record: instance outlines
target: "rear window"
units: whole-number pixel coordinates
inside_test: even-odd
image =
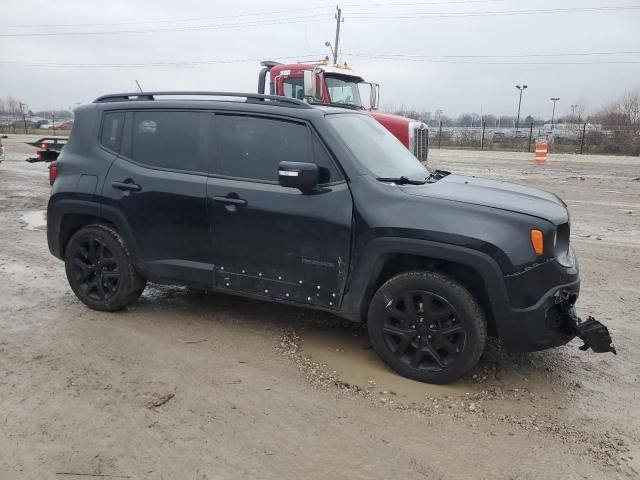
[[[109,112],[104,114],[101,133],[101,144],[106,148],[117,153],[119,152],[124,120],[124,112]]]
[[[131,159],[144,165],[175,170],[202,172],[206,171],[205,159],[206,153],[206,136],[200,133],[203,122],[203,113],[199,112],[177,111],[142,111],[133,113],[130,154]]]

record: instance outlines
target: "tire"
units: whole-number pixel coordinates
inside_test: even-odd
[[[402,376],[419,381],[434,384],[444,384],[452,382],[463,376],[477,364],[484,350],[486,342],[486,322],[482,311],[474,297],[460,284],[443,274],[427,271],[413,271],[396,275],[381,286],[373,297],[368,310],[367,326],[373,348],[390,367]]]
[[[129,251],[119,234],[109,226],[98,224],[93,224],[83,228],[73,235],[67,245],[65,252],[65,267],[67,278],[72,289],[78,298],[91,309],[102,311],[117,311],[131,304],[140,296],[146,285],[146,280],[137,274],[134,268]]]

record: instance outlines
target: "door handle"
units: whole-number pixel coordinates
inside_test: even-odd
[[[227,205],[237,206],[239,207],[243,207],[247,205],[247,201],[244,199],[230,197],[222,196],[214,196],[213,199],[215,202]]]
[[[112,185],[112,187],[120,190],[132,192],[135,191],[139,191],[141,190],[141,186],[137,184],[133,183],[133,181],[122,181],[124,182],[117,181],[113,181],[111,185]]]

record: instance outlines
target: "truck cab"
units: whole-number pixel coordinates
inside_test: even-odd
[[[273,61],[263,61],[259,77],[258,94],[268,93],[272,95],[283,96],[300,100],[306,100],[311,103],[320,104],[363,111],[369,114],[390,132],[422,162],[427,162],[429,131],[427,125],[421,122],[396,115],[378,112],[379,98],[379,84],[367,82],[346,63],[331,65],[326,57],[322,62],[283,64]],[[267,72],[270,74],[269,91],[265,92]]]

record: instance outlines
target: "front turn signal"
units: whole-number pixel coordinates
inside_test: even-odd
[[[530,233],[531,242],[534,252],[538,255],[542,255],[544,250],[543,241],[543,235],[541,231],[536,229],[532,229]]]

